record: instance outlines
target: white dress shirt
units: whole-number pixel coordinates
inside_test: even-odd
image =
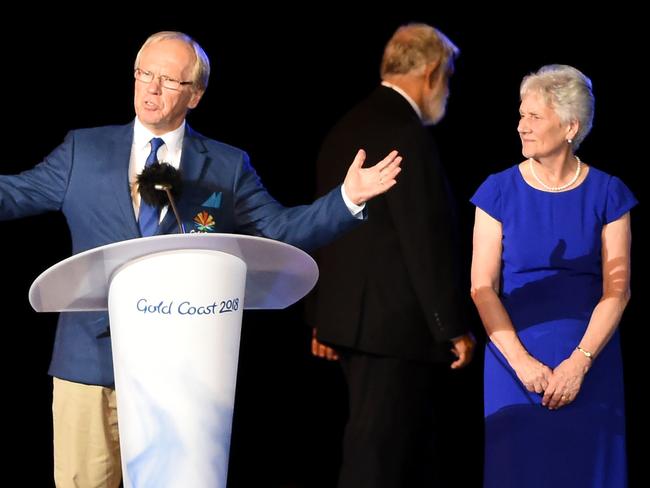
[[[139,213],[140,199],[140,195],[138,191],[137,176],[143,171],[147,159],[151,150],[150,142],[152,138],[158,137],[164,140],[164,144],[159,149],[157,154],[158,161],[170,164],[179,170],[182,151],[182,144],[185,131],[185,121],[180,127],[175,130],[159,136],[150,132],[136,117],[134,124],[134,134],[130,157],[129,170],[129,182],[133,204],[134,211],[137,219]],[[160,222],[164,218],[169,206],[165,206],[160,213]]]

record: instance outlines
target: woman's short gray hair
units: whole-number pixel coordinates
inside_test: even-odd
[[[520,88],[520,95],[522,99],[529,92],[538,92],[556,113],[562,122],[566,124],[572,121],[578,121],[579,127],[572,144],[574,149],[578,147],[590,131],[593,123],[595,100],[592,91],[592,84],[590,79],[577,69],[567,65],[552,64],[544,66],[537,71],[526,76],[522,81]]]

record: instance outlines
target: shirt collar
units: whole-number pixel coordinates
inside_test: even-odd
[[[176,129],[170,132],[160,135],[156,135],[149,131],[136,116],[134,123],[134,131],[133,146],[138,149],[142,149],[147,147],[151,139],[157,137],[162,138],[167,148],[169,154],[176,154],[181,148],[186,125],[185,121]]]

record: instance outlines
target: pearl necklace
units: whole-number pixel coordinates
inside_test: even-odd
[[[576,171],[573,177],[569,182],[564,185],[560,186],[548,186],[539,178],[535,172],[534,167],[533,159],[529,157],[529,164],[530,170],[532,175],[536,181],[540,185],[548,191],[557,192],[564,190],[570,187],[575,184],[579,177],[581,172],[581,161],[578,156],[574,156],[577,162]]]

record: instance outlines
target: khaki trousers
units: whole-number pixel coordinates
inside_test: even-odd
[[[80,384],[53,377],[53,407],[54,455],[54,475],[56,488],[118,488],[121,478],[121,470],[116,398],[115,390],[110,388]]]

